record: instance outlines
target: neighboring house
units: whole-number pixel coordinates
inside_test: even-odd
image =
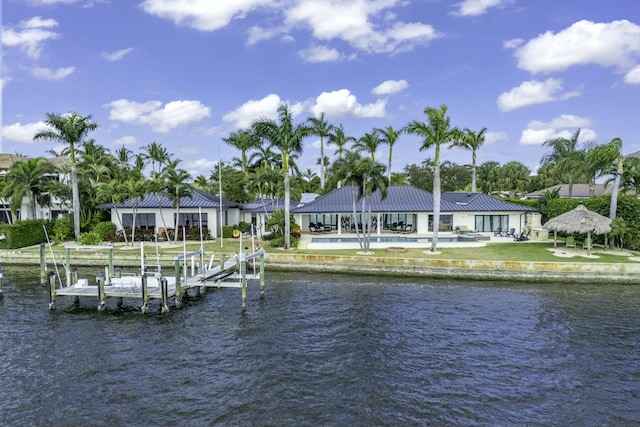
[[[221,231],[221,226],[237,224],[244,219],[240,204],[222,199],[222,204],[219,197],[198,189],[193,189],[191,197],[181,197],[178,223],[178,227],[201,227],[209,229],[210,238],[217,238]],[[161,194],[159,203],[156,193],[145,194],[143,199],[138,202],[136,210],[136,228],[145,229],[153,229],[158,234],[158,229],[166,225],[167,228],[173,228],[175,223],[176,211],[171,200]],[[122,203],[115,204],[109,203],[98,206],[99,209],[110,210],[111,214],[111,219],[118,229],[127,228],[133,226],[133,214],[134,208],[130,199]],[[220,214],[222,210],[222,221],[220,221]]]
[[[537,199],[547,192],[559,190],[559,198],[569,198],[569,184],[559,184],[548,188],[526,194],[523,198],[530,199]],[[582,198],[586,199],[591,197],[589,184],[573,184],[572,193],[572,198]],[[612,185],[599,184],[595,184],[594,193],[595,196],[607,195],[611,195],[612,189]]]
[[[538,211],[536,209],[504,201],[483,193],[449,192],[442,194],[440,214],[440,231],[454,231],[461,228],[483,232],[493,232],[500,228],[503,232],[513,228],[519,233],[525,227],[525,214]],[[411,231],[424,234],[433,232],[433,197],[432,193],[410,186],[390,186],[387,191],[387,196],[383,201],[379,192],[374,193],[372,197],[371,227],[373,233],[378,234],[387,231],[405,230],[409,225]],[[360,203],[356,202],[356,215],[353,214],[353,195],[351,186],[346,186],[318,198],[311,202],[298,207],[292,211],[296,218],[296,222],[302,226],[304,231],[309,229],[310,224],[322,223],[325,227],[329,227],[339,233],[350,232],[362,224]]]
[[[61,215],[69,214],[71,212],[69,207],[65,205],[57,198],[53,197],[49,206],[36,206],[36,219],[44,219],[55,218]],[[17,162],[29,160],[29,157],[11,154],[0,154],[0,176],[6,174],[12,165]],[[8,200],[0,199],[0,223],[9,223],[13,222]],[[23,220],[32,219],[29,206],[29,198],[25,195],[19,208],[17,214],[17,220]],[[65,157],[55,157],[46,159],[59,169],[69,164],[69,160]],[[68,177],[61,173],[51,174],[51,179],[55,179],[64,182],[68,182]]]

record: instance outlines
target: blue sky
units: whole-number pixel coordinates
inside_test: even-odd
[[[625,154],[640,150],[640,0],[451,0],[3,0],[2,129],[0,152],[39,156],[61,148],[50,142],[32,142],[47,112],[91,114],[100,129],[90,136],[112,151],[124,145],[135,153],[153,141],[163,144],[192,175],[208,175],[220,158],[227,162],[239,153],[221,140],[232,131],[249,126],[255,118],[274,117],[278,103],[287,102],[296,113],[296,122],[324,112],[331,123],[344,125],[346,133],[357,138],[377,127],[401,128],[413,120],[425,121],[424,108],[447,103],[452,125],[473,130],[488,129],[487,141],[478,154],[478,163],[520,161],[535,171],[545,150],[541,143],[550,138],[571,135],[579,126],[583,140],[603,144],[618,136],[623,140]],[[393,172],[433,156],[432,150],[420,152],[420,140],[404,134],[394,147]],[[320,154],[318,138],[308,138],[298,165],[313,169]],[[471,153],[460,148],[443,151],[443,159],[463,164],[471,163]],[[383,145],[376,156],[386,164],[389,148]]]

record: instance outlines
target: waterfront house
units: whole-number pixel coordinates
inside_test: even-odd
[[[537,212],[533,208],[508,202],[483,193],[457,192],[444,192],[441,199],[439,231],[450,232],[462,230],[474,230],[478,232],[494,232],[499,229],[506,231],[515,228],[516,234],[524,230],[527,213]],[[433,233],[433,193],[410,186],[403,186],[390,186],[387,191],[387,197],[383,200],[379,191],[372,195],[372,213],[369,225],[373,233],[380,234],[386,232],[415,232],[421,234]],[[292,210],[298,224],[303,227],[303,231],[310,230],[310,226],[320,223],[339,234],[354,231],[356,227],[362,228],[362,221],[360,209],[361,203],[356,203],[356,214],[353,213],[353,189],[349,186],[345,186]]]

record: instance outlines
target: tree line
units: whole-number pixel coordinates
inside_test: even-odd
[[[479,191],[496,195],[508,194],[513,197],[559,184],[568,184],[570,194],[575,183],[588,183],[595,189],[595,179],[603,176],[612,177],[614,188],[609,215],[614,218],[618,188],[637,192],[640,173],[638,159],[622,156],[622,142],[618,137],[603,145],[579,142],[580,129],[569,138],[555,138],[542,144],[547,151],[535,176],[523,163],[514,160],[503,165],[492,161],[476,165],[477,155],[485,141],[487,128],[478,131],[452,126],[446,105],[424,108],[424,120],[415,120],[400,128],[387,127],[375,128],[358,138],[348,135],[342,125],[328,123],[324,113],[295,123],[289,105],[281,103],[278,107],[276,119],[259,118],[247,128],[234,131],[221,140],[239,152],[230,162],[218,164],[210,174],[193,177],[180,165],[181,161],[160,143],[151,142],[136,154],[124,146],[112,152],[88,137],[98,127],[91,117],[75,113],[46,115],[46,128],[34,135],[34,141],[49,140],[64,144],[65,148],[61,153],[48,152],[53,155],[69,159],[57,170],[48,159],[38,158],[15,163],[0,180],[0,197],[9,201],[10,209],[15,213],[26,195],[34,217],[36,204],[48,207],[53,195],[74,213],[74,232],[77,238],[81,230],[104,219],[105,213],[96,209],[99,204],[121,202],[125,200],[140,201],[148,194],[164,195],[171,199],[175,209],[179,212],[180,197],[190,196],[194,187],[217,194],[221,185],[225,199],[244,203],[259,198],[284,198],[285,221],[289,219],[290,199],[299,200],[302,193],[327,193],[346,184],[354,188],[354,200],[365,200],[379,189],[385,195],[388,186],[409,184],[432,192],[434,196],[434,230],[438,230],[441,191]],[[431,152],[422,163],[405,166],[402,172],[392,173],[393,149],[404,134],[418,136],[420,150]],[[303,153],[303,141],[312,136],[320,137],[320,157],[316,159],[319,175],[309,168],[302,170],[297,165]],[[463,148],[470,151],[471,163],[460,165],[450,161],[440,162],[441,149]],[[376,161],[375,152],[388,145],[388,157],[384,164]],[[50,178],[56,171],[70,177],[70,182]],[[289,224],[285,224],[285,247],[290,247]],[[327,145],[335,148],[334,158],[324,155]],[[432,250],[436,248],[438,236],[434,236]]]

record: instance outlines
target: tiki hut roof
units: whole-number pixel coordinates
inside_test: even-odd
[[[543,226],[544,229],[555,231],[563,231],[569,233],[589,233],[602,234],[611,232],[611,219],[589,210],[581,203],[577,207],[546,222]]]

